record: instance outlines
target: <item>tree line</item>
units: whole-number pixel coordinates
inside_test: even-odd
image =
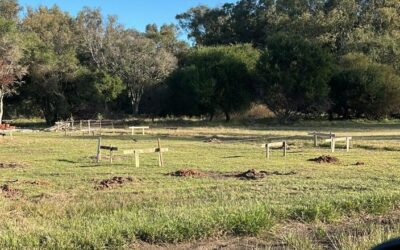
[[[21,8],[16,0],[0,0],[0,122],[3,115],[3,99],[7,116],[42,116],[50,123],[71,117],[85,118],[119,115],[149,115],[153,117],[172,115],[207,116],[210,120],[222,113],[228,122],[234,113],[246,111],[252,103],[264,103],[282,121],[290,121],[303,118],[361,118],[378,119],[386,117],[397,117],[400,113],[400,2],[396,0],[377,0],[373,1],[355,0],[241,0],[214,8],[203,6],[194,7],[176,16],[179,25],[164,25],[160,27],[150,23],[143,32],[123,27],[114,15],[104,18],[99,9],[84,8],[74,17],[57,7],[28,8],[24,16],[20,15]],[[178,39],[179,29],[187,33],[192,45]]]

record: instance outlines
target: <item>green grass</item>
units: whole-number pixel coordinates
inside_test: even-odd
[[[304,232],[281,233],[272,238],[268,236],[284,225],[291,224],[331,226],[363,216],[383,216],[399,209],[400,201],[400,173],[398,165],[400,158],[400,124],[396,122],[367,123],[360,122],[305,122],[291,126],[246,126],[235,124],[229,127],[213,124],[212,128],[201,124],[186,125],[177,131],[163,129],[160,123],[147,136],[137,135],[135,144],[130,135],[103,135],[103,142],[124,149],[156,147],[156,138],[161,137],[162,145],[169,148],[170,152],[164,154],[166,166],[162,168],[157,166],[157,154],[141,155],[141,168],[135,168],[133,159],[121,157],[119,152],[113,166],[105,160],[98,166],[91,157],[96,153],[97,138],[78,134],[65,137],[62,133],[17,133],[12,141],[8,138],[0,139],[0,162],[19,162],[25,164],[24,168],[0,169],[0,185],[7,184],[20,191],[20,195],[10,198],[0,194],[0,248],[30,248],[69,249],[130,248],[141,242],[152,244],[185,244],[191,242],[230,237],[254,237],[267,242],[266,248],[273,246],[277,239],[289,247],[300,249],[323,248],[327,241],[319,239],[330,235],[330,248],[347,249],[364,249],[391,237],[399,236],[399,227],[386,228],[378,223],[356,226],[345,230],[339,225],[332,233],[315,228],[315,234],[304,239]],[[353,148],[349,153],[340,148],[334,155],[341,160],[336,164],[317,164],[307,160],[326,154],[331,154],[328,147],[313,148],[311,139],[305,135],[312,130],[330,131],[354,137]],[[172,177],[166,174],[183,168],[191,168],[203,171],[232,172],[242,172],[251,169],[285,172],[296,171],[295,175],[273,175],[255,181],[226,178],[203,177],[193,178]],[[285,138],[292,144],[287,157],[283,158],[279,150],[273,151],[271,159],[267,160],[260,146],[263,142]],[[109,189],[95,190],[100,181],[114,176],[133,176],[135,181]],[[218,144],[203,142],[208,136],[218,135],[224,143]],[[365,166],[353,166],[356,161],[363,161]],[[30,181],[40,181],[37,186]]]

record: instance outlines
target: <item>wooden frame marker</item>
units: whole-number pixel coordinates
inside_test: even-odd
[[[325,142],[330,142],[331,144],[331,151],[332,153],[335,152],[336,141],[337,142],[345,141],[346,145],[346,152],[349,152],[350,146],[350,142],[352,139],[352,137],[332,137],[334,138],[326,139]]]
[[[168,148],[161,148],[160,138],[159,140],[158,138],[158,147],[156,148],[141,149],[127,150],[123,151],[123,154],[126,155],[131,155],[133,154],[135,161],[135,167],[139,167],[140,165],[140,159],[139,155],[141,154],[152,153],[158,153],[158,163],[160,167],[163,167],[164,165],[163,157],[162,153],[164,152],[168,152]]]
[[[275,142],[263,144],[261,147],[264,148],[266,148],[266,158],[269,159],[270,157],[270,149],[273,148],[282,148],[283,150],[283,156],[286,157],[287,155],[287,142],[285,141],[281,141],[283,142]]]
[[[113,163],[113,153],[114,151],[118,151],[118,147],[113,147],[112,145],[108,146],[105,146],[101,145],[101,137],[98,138],[97,154],[96,159],[98,164],[101,160],[101,150],[105,150],[109,151],[110,161],[110,163]]]
[[[132,126],[128,128],[131,129],[131,135],[134,135],[135,133],[135,129],[142,129],[142,135],[146,134],[145,133],[145,129],[149,129],[149,126]]]
[[[328,138],[330,139],[336,136],[336,135],[331,132],[329,133],[328,133],[311,132],[307,134],[313,136],[314,142],[314,147],[317,147],[318,145],[318,138]]]

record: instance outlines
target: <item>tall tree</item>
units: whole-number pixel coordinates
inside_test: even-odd
[[[329,81],[331,77],[333,68],[333,61],[331,55],[322,49],[317,45],[297,36],[292,36],[285,34],[278,34],[269,40],[267,48],[262,55],[258,65],[258,72],[263,77],[265,85],[265,101],[269,108],[283,121],[287,121],[298,118],[305,115],[312,116],[320,114],[326,111],[329,107]]]
[[[68,98],[64,93],[76,76],[79,69],[79,62],[76,56],[76,40],[74,34],[74,22],[71,16],[67,13],[62,11],[56,6],[51,8],[39,7],[37,10],[29,9],[27,15],[23,21],[23,25],[24,31],[30,36],[30,42],[29,53],[27,53],[29,64],[29,75],[27,83],[29,86],[30,96],[36,100],[44,115],[48,124],[53,123],[60,119],[68,118],[70,116]]]
[[[183,66],[174,73],[169,81],[169,85],[172,97],[171,100],[177,114],[198,115],[208,114],[211,120],[218,110],[224,113],[227,121],[231,120],[231,114],[237,112],[245,110],[249,105],[252,99],[253,90],[253,77],[257,61],[259,57],[259,51],[247,44],[245,45],[223,46],[194,48],[185,57],[182,61]]]
[[[22,46],[21,35],[17,29],[16,24],[18,11],[19,9],[18,4],[14,1],[2,1],[0,4],[0,72],[0,125],[2,122],[4,111],[4,99],[5,97],[16,93],[16,86],[20,81],[22,77],[26,72],[26,67],[22,66],[21,59],[23,55]]]

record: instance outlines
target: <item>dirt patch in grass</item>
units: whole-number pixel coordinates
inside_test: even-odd
[[[360,161],[357,162],[353,165],[357,166],[361,166],[365,165],[365,163]]]
[[[31,180],[27,181],[25,181],[21,182],[24,184],[35,185],[41,186],[45,186],[51,184],[47,181],[43,180]]]
[[[312,159],[308,160],[311,161],[319,163],[326,163],[330,164],[331,163],[335,163],[339,162],[339,159],[335,157],[327,155],[322,155],[322,156]]]
[[[247,171],[242,173],[236,173],[225,175],[228,177],[235,177],[240,179],[249,180],[253,180],[262,179],[268,176],[276,175],[279,176],[284,176],[293,175],[297,174],[297,173],[293,171],[287,172],[281,172],[275,171],[271,172],[267,171],[258,171],[254,169],[251,169]]]
[[[209,177],[217,179],[236,178],[244,180],[253,180],[262,179],[268,176],[276,175],[279,176],[284,176],[293,175],[298,174],[294,171],[286,172],[281,172],[275,171],[271,172],[265,171],[258,171],[254,169],[251,169],[244,172],[214,172],[212,171],[208,172],[204,172],[194,169],[182,169],[168,174],[165,174],[169,176],[182,177]]]
[[[7,184],[5,184],[0,187],[1,193],[5,196],[3,197],[9,198],[13,198],[17,196],[20,196],[21,194],[21,192],[19,190],[12,188]]]
[[[115,186],[120,186],[127,182],[133,182],[134,180],[134,178],[129,176],[128,177],[124,177],[116,176],[109,179],[105,179],[99,182],[98,186],[96,186],[95,190],[101,190],[114,187]]]
[[[9,162],[7,163],[1,162],[0,165],[0,169],[9,169],[20,168],[24,167],[24,165],[20,163],[13,162]]]
[[[195,169],[183,169],[173,172],[168,174],[168,175],[178,177],[201,177],[208,176],[208,174]]]
[[[234,177],[236,177],[240,179],[246,179],[251,180],[262,179],[266,177],[267,175],[265,171],[256,171],[255,169],[251,169],[245,172],[234,175]]]
[[[212,143],[221,144],[222,142],[222,141],[216,138],[211,138],[203,141],[207,143]]]

